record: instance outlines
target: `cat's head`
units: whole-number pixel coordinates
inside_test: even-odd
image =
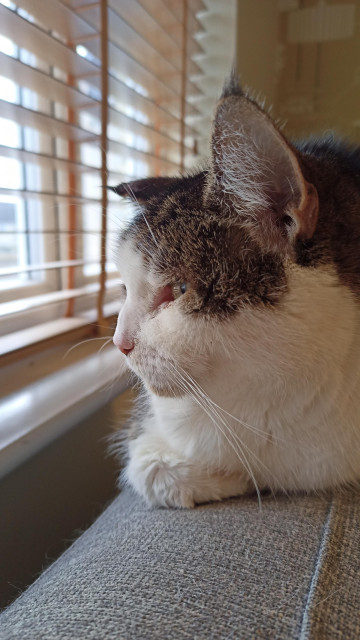
[[[290,146],[271,120],[258,105],[245,96],[233,77],[225,87],[214,117],[210,161],[205,169],[186,177],[150,178],[119,185],[113,191],[132,200],[137,213],[119,238],[116,259],[123,284],[123,301],[113,342],[127,356],[129,366],[143,379],[148,388],[160,395],[180,395],[190,376],[198,380],[215,366],[218,357],[231,356],[236,334],[238,350],[252,349],[247,332],[251,331],[252,319],[266,314],[280,304],[288,289],[287,265],[296,262],[296,246],[310,240],[316,228],[318,211],[317,190],[304,177],[297,152]]]

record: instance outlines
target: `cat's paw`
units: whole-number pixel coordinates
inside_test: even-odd
[[[162,447],[154,441],[145,436],[141,436],[130,443],[129,452],[130,452],[129,461],[124,471],[123,478],[152,506],[183,508],[192,508],[197,504],[213,501],[217,501],[228,497],[241,495],[247,492],[249,488],[249,479],[247,475],[240,473],[229,475],[216,471],[212,473],[192,462],[182,459],[174,453]]]
[[[159,451],[145,452],[147,451],[140,451],[138,446],[137,451],[132,453],[128,464],[124,472],[125,479],[147,502],[151,506],[183,508],[191,508],[195,506],[194,488],[191,487],[187,481],[191,473],[189,466],[182,461],[168,453],[161,455]]]

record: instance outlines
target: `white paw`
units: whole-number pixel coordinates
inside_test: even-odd
[[[241,474],[227,476],[220,473],[210,473],[194,463],[182,459],[173,452],[164,450],[156,441],[145,436],[141,436],[129,444],[130,458],[124,473],[125,480],[152,506],[184,508],[192,508],[197,504],[221,499],[246,493],[249,487],[248,478]]]
[[[154,454],[136,455],[132,455],[125,471],[126,480],[132,485],[141,496],[145,498],[149,505],[154,506],[186,508],[192,508],[195,504],[193,489],[187,484],[186,479],[190,471],[188,467],[182,462],[168,455],[164,457],[159,457]]]

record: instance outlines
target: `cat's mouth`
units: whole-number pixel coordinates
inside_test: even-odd
[[[140,377],[149,391],[159,396],[166,397],[180,397],[186,395],[187,392],[179,372],[178,367],[173,361],[153,348],[140,349],[136,347],[127,358],[127,363],[130,369]]]

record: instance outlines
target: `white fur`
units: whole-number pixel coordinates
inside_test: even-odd
[[[156,287],[156,276],[147,272],[139,258],[129,247],[121,252],[120,272],[128,290],[128,297],[120,314],[115,342],[120,332],[127,332],[136,338],[136,346],[127,359],[129,366],[142,377],[150,395],[151,410],[142,423],[142,433],[129,444],[129,461],[124,474],[127,481],[152,505],[190,507],[197,503],[242,494],[250,490],[268,488],[277,491],[320,490],[357,480],[360,475],[360,440],[359,405],[360,367],[360,307],[347,289],[339,284],[337,277],[328,267],[314,269],[288,265],[289,290],[281,304],[271,308],[246,308],[225,321],[207,320],[181,314],[181,300],[152,312],[151,303]]]

